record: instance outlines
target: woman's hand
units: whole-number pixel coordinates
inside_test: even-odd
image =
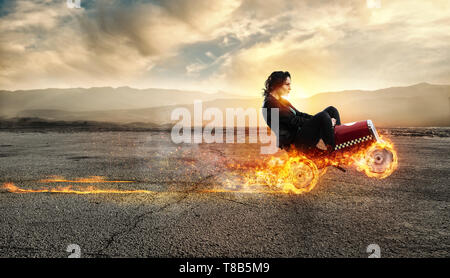
[[[333,128],[336,124],[336,119],[335,118],[331,118]]]

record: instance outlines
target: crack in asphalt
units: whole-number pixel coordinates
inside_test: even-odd
[[[180,203],[187,198],[190,194],[195,192],[200,184],[202,184],[207,180],[216,175],[209,175],[204,178],[198,183],[194,183],[194,186],[190,189],[183,192],[178,193],[183,194],[179,199],[174,202],[166,204],[156,210],[152,210],[144,212],[136,216],[132,219],[131,224],[128,228],[117,231],[112,234],[107,240],[105,246],[101,248],[97,251],[91,254],[102,254],[107,249],[115,242],[117,238],[126,233],[130,233],[132,231],[137,228],[137,227],[145,218],[145,217],[153,214],[158,213],[172,206]],[[151,196],[153,201],[161,192],[159,192]],[[137,208],[143,207],[145,205],[141,203]]]
[[[156,210],[147,211],[134,217],[131,222],[133,223],[128,227],[130,228],[120,230],[115,232],[107,239],[106,244],[105,246],[101,248],[97,251],[94,253],[101,253],[112,245],[116,238],[117,237],[125,233],[131,232],[132,230],[136,228],[139,223],[144,219],[144,216],[159,212],[166,208],[169,204],[164,205],[166,206],[161,207],[155,211]],[[150,200],[154,200],[159,193],[157,193],[151,196],[154,197]],[[137,208],[138,209],[144,206],[144,204],[140,204]]]
[[[183,195],[175,201],[164,205],[155,210],[155,209],[150,210],[133,217],[128,227],[124,229],[121,229],[111,234],[111,236],[107,238],[105,245],[96,251],[90,252],[81,252],[83,254],[95,257],[104,257],[109,258],[115,255],[113,254],[106,254],[105,250],[109,249],[116,241],[119,238],[123,235],[131,232],[138,227],[139,224],[143,222],[146,217],[153,214],[158,213],[172,206],[180,203],[193,193],[198,193],[198,187],[203,186],[208,184],[208,180],[215,177],[221,173],[216,173],[206,176],[197,182],[183,182],[183,184],[190,184],[194,185],[190,189],[183,191],[175,192]],[[60,254],[66,253],[60,250],[24,247],[8,246],[0,246],[0,249],[12,249],[21,251],[34,253],[45,252]],[[254,204],[241,202],[223,197],[219,196],[214,196],[215,198],[239,204],[246,206],[260,208],[260,207]],[[163,192],[154,192],[156,193],[151,195],[151,200],[153,200]],[[138,210],[146,205],[145,204],[141,204],[135,208]],[[118,213],[116,213],[116,218],[118,217]]]
[[[128,228],[118,231],[112,234],[107,241],[105,246],[100,249],[94,253],[100,253],[104,251],[110,247],[116,240],[119,237],[124,234],[132,232],[145,218],[145,217],[162,211],[173,205],[177,204],[184,200],[187,196],[189,194],[184,194],[183,196],[176,201],[172,203],[167,204],[161,207],[156,210],[152,210],[144,212],[134,217],[131,224]],[[140,207],[143,206],[142,204]]]
[[[214,197],[214,198],[223,200],[236,203],[247,206],[251,207],[260,208],[261,208],[261,207],[255,204],[251,203],[247,203],[238,201],[231,199],[225,198],[217,195],[212,197]]]

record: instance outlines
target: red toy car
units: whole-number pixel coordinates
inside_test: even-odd
[[[335,127],[335,140],[336,144],[335,151],[351,151],[355,148],[367,147],[376,142],[382,143],[383,141],[379,136],[376,129],[371,120],[355,122],[340,125]],[[371,164],[369,165],[374,173],[381,173],[385,171],[387,167],[389,167],[393,161],[394,157],[394,153],[390,149],[380,147],[372,150],[367,154],[373,159],[370,160]]]
[[[367,120],[343,124],[335,127],[335,147],[332,152],[326,151],[322,151],[314,147],[300,150],[293,148],[287,150],[291,157],[303,157],[296,163],[291,163],[289,170],[292,176],[296,177],[292,183],[300,192],[308,192],[313,188],[317,179],[317,172],[323,170],[329,166],[333,166],[344,172],[346,171],[343,166],[355,165],[358,171],[364,172],[368,177],[384,178],[390,175],[397,167],[397,155],[393,147],[392,143],[381,138],[371,120]],[[291,192],[296,190],[291,187]]]

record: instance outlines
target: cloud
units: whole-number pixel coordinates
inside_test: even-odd
[[[307,96],[322,91],[350,89],[372,89],[423,82],[450,83],[449,51],[450,31],[449,2],[444,0],[429,1],[381,0],[380,8],[369,8],[364,0],[330,1],[248,0],[244,1],[198,0],[185,1],[171,0],[136,1],[114,0],[82,1],[82,9],[68,9],[63,0],[18,0],[7,4],[0,16],[0,89],[26,89],[47,87],[108,86],[166,87],[212,91],[223,90],[257,96],[266,78],[274,70],[289,70],[292,75],[293,92],[300,96]]]
[[[432,2],[390,1],[385,5],[383,0],[381,9],[371,10],[366,7],[364,1],[341,1],[337,2],[313,1],[296,3],[291,12],[287,12],[283,15],[290,19],[290,28],[273,30],[269,41],[256,43],[240,49],[206,82],[218,84],[228,90],[236,90],[240,93],[257,95],[269,74],[276,70],[289,70],[293,76],[293,92],[304,97],[322,91],[353,89],[372,89],[400,85],[408,85],[424,81],[442,83],[449,83],[450,68],[446,62],[450,59],[448,44],[450,40],[448,6],[443,2]],[[273,26],[269,19],[263,17],[258,22],[259,26]],[[273,14],[272,19],[278,18]]]
[[[0,80],[0,88],[17,88],[91,86],[117,85],[131,83],[144,72],[151,69],[158,61],[175,54],[178,46],[209,38],[211,28],[225,20],[231,9],[240,3],[231,1],[224,5],[221,1],[193,1],[189,8],[180,1],[168,1],[163,4],[141,1],[136,1],[131,5],[125,5],[123,1],[98,1],[88,9],[68,9],[64,1],[17,1],[8,14],[0,18],[0,62],[1,73]],[[216,19],[210,24],[204,24],[211,15]],[[181,5],[179,10],[177,2]]]
[[[205,35],[210,32],[215,30],[220,25],[227,21],[229,17],[241,4],[241,0],[231,0],[227,1],[213,0],[198,0],[190,1],[168,0],[157,0],[153,2],[164,9],[170,16],[190,25],[195,30]]]

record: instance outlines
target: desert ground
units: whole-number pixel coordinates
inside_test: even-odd
[[[238,163],[261,158],[259,144],[173,144],[168,131],[128,132],[116,132],[33,130],[4,130],[0,132],[0,185],[11,184],[25,190],[61,187],[71,185],[74,189],[92,185],[95,189],[129,191],[125,193],[70,194],[66,193],[12,193],[4,188],[0,189],[0,257],[50,257],[63,258],[70,255],[66,250],[69,244],[79,244],[82,257],[332,257],[368,257],[366,249],[369,244],[379,244],[382,257],[450,257],[450,128],[426,129],[398,129],[384,130],[385,134],[393,142],[399,158],[398,170],[384,180],[371,178],[351,167],[344,173],[333,167],[329,168],[312,191],[302,194],[256,192],[240,192],[238,188],[227,192],[208,190],[221,187],[228,173],[225,163],[232,161]],[[93,176],[102,177],[94,183],[80,181]],[[56,175],[67,182],[51,181]]]

